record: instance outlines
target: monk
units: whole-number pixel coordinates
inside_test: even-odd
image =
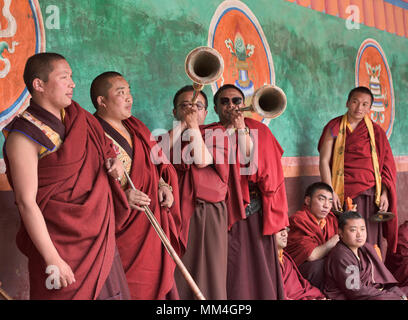
[[[332,204],[333,191],[330,186],[323,182],[317,182],[308,186],[305,193],[303,209],[296,212],[289,219],[290,230],[288,238],[288,245],[285,250],[294,260],[303,276],[311,282],[315,286],[322,290],[323,282],[324,260],[331,249],[336,245],[339,240],[337,232],[337,217],[331,212]]]
[[[289,227],[288,227],[281,230],[275,234],[275,238],[278,250],[279,259],[284,286],[285,298],[287,300],[320,300],[325,299],[324,294],[317,288],[313,286],[302,276],[297,267],[295,263],[292,259],[289,254],[284,251],[284,249],[287,245]]]
[[[147,127],[131,113],[133,100],[128,83],[120,73],[107,71],[101,74],[93,80],[90,91],[91,99],[96,109],[95,116],[99,121],[105,131],[106,136],[113,142],[118,157],[122,162],[136,189],[132,189],[130,182],[124,176],[120,181],[123,191],[119,190],[118,193],[126,192],[126,197],[132,209],[127,211],[126,202],[120,201],[115,202],[116,216],[116,235],[118,247],[125,271],[132,299],[154,300],[169,299],[179,299],[175,286],[174,279],[175,263],[164,247],[159,237],[146,216],[144,206],[148,206],[154,215],[176,252],[181,255],[183,249],[179,241],[179,236],[181,220],[178,196],[178,184],[176,171],[173,167],[159,150],[155,151],[158,147]]]
[[[28,58],[24,71],[24,81],[32,97],[28,108],[14,119],[4,130],[6,137],[4,152],[8,177],[14,191],[15,199],[22,221],[17,237],[17,246],[28,258],[28,264],[30,288],[30,299],[112,299],[129,298],[129,292],[120,258],[116,248],[113,196],[109,183],[119,185],[117,180],[123,176],[123,167],[117,158],[111,143],[105,136],[102,128],[93,116],[78,105],[72,98],[75,85],[72,79],[72,70],[64,57],[55,53],[40,53]]]
[[[288,225],[287,202],[281,159],[283,151],[280,145],[267,126],[255,120],[244,117],[243,112],[238,109],[245,106],[245,96],[239,88],[230,84],[226,84],[218,89],[214,97],[214,109],[220,121],[213,126],[223,125],[229,137],[229,156],[230,172],[228,182],[227,208],[230,213],[234,213],[234,219],[229,220],[228,247],[228,256],[227,295],[228,299],[268,299],[272,300],[284,298],[283,285],[274,234]]]
[[[218,131],[222,137],[225,130],[222,126],[207,131],[204,124],[207,114],[208,101],[205,92],[200,91],[194,105],[192,101],[194,94],[194,88],[190,85],[181,88],[176,93],[173,100],[173,114],[176,120],[174,128],[169,132],[171,151],[171,160],[177,171],[179,179],[181,208],[183,213],[183,227],[182,238],[186,246],[186,251],[182,258],[183,262],[206,299],[213,300],[223,300],[227,299],[226,285],[227,281],[228,217],[228,213],[225,201],[227,193],[229,168],[227,160],[228,156],[228,143],[218,145],[213,142],[213,137]],[[187,284],[180,271],[176,269],[175,278],[181,299],[194,299],[195,295]]]
[[[392,151],[384,130],[370,119],[369,114],[374,99],[370,90],[365,87],[357,87],[350,91],[346,104],[347,111],[344,115],[333,119],[325,126],[318,145],[318,149],[320,153],[320,174],[322,180],[334,188],[333,201],[334,210],[343,211],[344,201],[349,196],[357,206],[357,210],[362,214],[367,226],[367,241],[375,246],[383,256],[388,252],[395,252],[397,244],[398,221],[397,212],[396,179],[396,168]],[[394,219],[384,222],[378,222],[370,220],[378,211],[391,212],[395,215]],[[383,235],[387,241],[387,251],[383,239]]]
[[[327,258],[325,266],[325,279],[324,292],[330,299],[341,300],[407,300],[408,287],[400,287],[397,281],[381,260],[372,244],[366,242],[367,236],[365,221],[359,213],[354,211],[347,211],[340,215],[338,224],[340,239],[336,246],[331,250]]]
[[[402,286],[408,286],[408,221],[406,221],[399,226],[398,233],[398,239],[397,248],[396,252],[391,254],[387,256],[385,263],[388,268],[393,274],[398,281],[399,281]]]

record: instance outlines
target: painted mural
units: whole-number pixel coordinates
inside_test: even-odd
[[[388,138],[391,136],[395,115],[395,103],[393,86],[391,72],[385,55],[379,43],[373,39],[366,39],[361,45],[357,55],[356,64],[356,86],[365,86],[371,89],[374,99],[370,114],[371,119],[383,128],[386,133]]]
[[[272,57],[267,40],[259,23],[255,16],[247,6],[243,2],[234,0],[229,0],[221,3],[218,7],[214,14],[210,25],[208,39],[208,45],[216,49],[222,56],[224,60],[224,72],[222,76],[212,87],[214,93],[224,84],[230,83],[234,84],[242,90],[245,95],[245,102],[248,107],[251,103],[251,98],[256,90],[266,84],[275,84],[275,75]],[[269,123],[269,119],[265,119],[253,112],[246,111],[245,116],[261,121],[265,123]]]

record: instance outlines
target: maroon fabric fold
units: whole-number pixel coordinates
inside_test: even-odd
[[[284,250],[291,256],[298,266],[305,262],[315,248],[325,243],[338,232],[337,217],[331,212],[326,216],[326,224],[322,230],[313,217],[313,214],[304,206],[303,210],[298,211],[289,218],[290,231],[288,235],[288,241],[287,246]]]
[[[408,221],[406,221],[398,228],[398,240],[396,252],[392,254],[387,255],[386,261],[386,265],[396,278],[399,282],[401,286],[408,286]]]
[[[345,154],[344,159],[344,170],[345,198],[349,197],[353,199],[361,193],[375,186],[375,181],[374,172],[371,155],[370,143],[368,131],[364,121],[361,121],[355,129],[351,132],[347,129]],[[395,218],[383,224],[384,235],[387,240],[389,252],[395,252],[397,244],[398,218],[397,209],[396,178],[396,166],[390,145],[384,131],[380,126],[373,122],[376,146],[382,183],[387,187],[389,198],[389,211],[395,213]],[[326,133],[329,129],[332,136],[336,138],[338,133],[342,116],[331,120],[325,127],[319,141],[318,149],[319,151]]]
[[[174,274],[175,264],[168,252],[167,252],[158,235],[144,213],[136,210],[130,210],[128,206],[127,201],[118,197],[115,203],[117,221],[116,222],[116,230],[117,244],[127,278],[132,299],[164,299],[174,285]],[[133,117],[123,121],[131,133],[133,144],[133,158],[130,177],[136,188],[148,195],[151,200],[150,208],[154,215],[176,252],[181,256],[185,249],[179,239],[181,228],[181,219],[178,181],[176,172],[173,166],[163,161],[163,154],[147,127],[139,120]],[[161,207],[158,198],[158,185],[161,176],[172,187],[175,200],[171,209]],[[116,184],[114,192],[123,193]]]
[[[45,262],[36,249],[22,224],[17,236],[17,246],[29,258],[30,289],[30,299],[95,299],[99,294],[111,269],[115,248],[115,237],[114,212],[112,196],[109,186],[109,180],[104,163],[105,159],[115,157],[111,142],[106,138],[102,128],[93,116],[73,101],[71,105],[65,108],[65,140],[59,149],[39,160],[38,165],[38,183],[37,202],[45,219],[50,236],[61,258],[69,264],[74,273],[76,282],[68,287],[57,290],[48,290],[44,284],[48,275],[45,272]],[[9,167],[6,152],[5,154],[6,163]],[[12,185],[12,177],[8,175],[9,180]]]
[[[326,261],[325,270],[325,284],[323,292],[331,299],[338,300],[400,300],[403,295],[407,293],[408,287],[397,287],[398,283],[391,273],[382,262],[373,246],[368,243],[358,249],[359,260],[355,255],[342,241],[339,241],[335,247],[329,253]]]
[[[283,265],[281,262],[281,271],[284,284],[285,299],[292,300],[303,300],[324,299],[325,297],[323,293],[317,288],[313,286],[302,276],[297,267],[295,263],[289,255],[285,252],[283,252]]]

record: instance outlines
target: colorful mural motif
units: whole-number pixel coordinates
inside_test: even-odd
[[[306,7],[335,16],[345,19],[350,19],[352,15],[359,18],[357,22],[365,25],[369,27],[373,27],[399,36],[408,38],[408,0],[287,0],[285,1],[296,3],[301,6]],[[349,6],[355,6],[358,8],[358,12],[351,7]]]
[[[24,1],[10,0],[4,0],[0,2],[0,99],[0,130],[10,121],[15,114],[26,107],[29,99],[29,94],[22,79],[25,62],[30,55],[45,51],[45,33],[40,8],[37,0]]]
[[[356,78],[355,80],[356,86],[364,86],[369,87],[374,97],[374,99],[370,115],[371,119],[383,128],[386,133],[388,138],[391,136],[393,124],[395,116],[395,103],[393,86],[391,72],[385,55],[379,43],[373,39],[366,39],[361,45],[357,55],[355,74]]]
[[[251,11],[245,4],[240,1],[232,0],[234,1],[225,1],[220,4],[215,12],[210,25],[208,39],[208,46],[215,48],[222,55],[225,65],[223,76],[211,86],[214,94],[221,85],[228,83],[233,83],[243,91],[245,95],[246,105],[250,105],[252,96],[257,89],[265,84],[275,84],[275,75],[272,58],[268,44],[259,22]],[[256,113],[250,112],[246,112],[245,116],[253,118],[268,124],[269,119],[264,119]]]

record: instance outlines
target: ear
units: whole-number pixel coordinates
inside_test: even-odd
[[[177,112],[175,108],[174,107],[172,111],[174,118],[178,120],[177,117]]]
[[[217,107],[218,106],[214,105],[214,110],[216,114],[218,114]]]
[[[305,205],[309,207],[310,207],[311,199],[311,197],[310,196],[306,196],[304,200]]]
[[[40,92],[44,92],[44,83],[41,79],[37,78],[35,78],[32,83],[33,89]]]
[[[97,98],[97,102],[99,107],[103,107],[106,108],[106,105],[104,101],[104,97],[102,96],[98,96]]]

